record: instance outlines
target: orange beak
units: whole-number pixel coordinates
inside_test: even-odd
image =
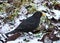
[[[46,14],[42,12],[42,16],[46,16]]]

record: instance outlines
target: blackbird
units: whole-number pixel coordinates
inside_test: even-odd
[[[26,33],[30,32],[33,32],[35,29],[36,31],[36,29],[39,25],[41,16],[45,16],[42,12],[38,11],[36,11],[32,16],[22,21],[22,23],[14,30],[10,32],[6,33],[6,35],[10,34],[14,34],[20,32],[28,32]]]

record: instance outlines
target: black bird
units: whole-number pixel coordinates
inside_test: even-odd
[[[43,13],[39,11],[36,11],[32,16],[22,21],[22,23],[14,30],[8,33],[6,33],[6,35],[10,34],[14,34],[20,32],[33,32],[33,30],[37,30],[35,29],[39,26],[41,15],[42,17]]]

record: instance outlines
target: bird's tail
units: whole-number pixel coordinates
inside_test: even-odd
[[[16,29],[14,30],[9,32],[5,34],[8,38],[8,34],[14,34],[20,32]]]

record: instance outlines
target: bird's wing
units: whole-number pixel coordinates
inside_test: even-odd
[[[16,28],[21,31],[26,31],[24,32],[28,31],[32,31],[38,26],[38,22],[34,19],[36,18],[31,17],[29,18],[25,19],[27,20],[22,21],[22,23]]]
[[[26,20],[24,21],[20,24],[21,28],[22,26],[25,27],[30,28],[34,26],[35,24],[34,20],[33,22],[29,20],[30,21]]]
[[[20,25],[24,26],[29,26],[27,25],[31,26],[35,24],[35,20],[34,19],[36,18],[30,17],[22,21],[22,23]]]

